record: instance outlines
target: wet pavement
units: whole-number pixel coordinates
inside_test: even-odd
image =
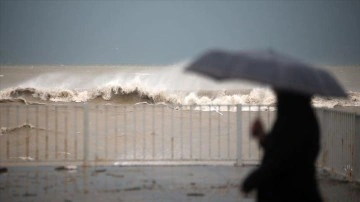
[[[254,201],[255,193],[245,196],[238,191],[239,184],[242,180],[253,167],[237,167],[220,165],[222,166],[134,166],[78,167],[61,167],[47,166],[9,167],[7,172],[0,174],[0,201],[59,201],[63,202],[82,201],[197,201]],[[355,184],[331,179],[324,175],[319,175],[320,188],[325,201],[360,201],[360,186]]]

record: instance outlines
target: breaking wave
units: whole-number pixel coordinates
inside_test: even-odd
[[[118,86],[110,86],[91,90],[52,89],[42,88],[43,89],[33,88],[23,88],[19,87],[6,89],[0,92],[0,102],[21,102],[27,104],[32,103],[61,102],[109,102],[121,104],[132,104],[142,102],[153,103],[184,104],[188,105],[195,104],[202,105],[217,104],[221,105],[232,104],[273,104],[275,100],[274,96],[270,90],[260,89],[256,89],[246,92],[248,90],[242,90],[242,92],[230,91],[200,91],[196,92],[176,91],[167,91],[145,90],[139,87],[134,87],[133,89],[125,88]]]
[[[206,78],[196,75],[184,73],[183,67],[187,62],[166,66],[142,67],[115,67],[111,68],[103,67],[71,67],[67,68],[63,67],[59,68],[51,67],[33,77],[26,80],[15,83],[11,87],[0,89],[0,103],[9,102],[17,102],[25,104],[44,104],[52,102],[88,102],[103,103],[132,104],[143,102],[154,104],[159,103],[193,105],[191,104],[204,105],[232,105],[236,104],[257,105],[272,105],[276,103],[276,98],[270,88],[261,87],[251,83],[217,83]],[[314,106],[319,107],[327,107],[332,108],[340,106],[360,106],[360,92],[349,91],[349,99],[326,98],[316,97],[312,100]],[[8,75],[3,75],[4,79]]]
[[[21,88],[23,87],[10,88],[0,91],[0,103],[9,102],[18,102],[26,104],[39,104],[51,102],[88,102],[126,104],[134,104],[140,102],[145,102],[153,104],[159,103],[193,105],[223,105],[246,104],[272,105],[276,103],[276,98],[274,94],[270,89],[264,88],[257,88],[249,90],[215,91],[200,91],[194,92],[178,91],[147,90],[138,86],[131,88],[124,88],[120,86],[110,86],[91,90],[82,90],[43,88]],[[316,97],[312,100],[313,105],[317,107],[324,107],[333,108],[339,106],[360,106],[360,92],[349,92],[349,99],[326,98]]]

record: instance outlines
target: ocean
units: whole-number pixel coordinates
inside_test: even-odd
[[[0,102],[20,102],[28,104],[87,102],[94,103],[134,104],[141,102],[152,104],[160,103],[190,105],[194,104],[215,105],[253,104],[266,105],[275,105],[276,99],[270,87],[245,81],[219,82],[190,73],[184,72],[185,62],[171,65],[147,65],[137,66],[133,65],[91,66],[46,65],[38,66],[34,65],[22,66],[1,65],[0,70]],[[323,66],[335,76],[347,91],[349,95],[348,99],[314,97],[313,102],[314,107],[326,107],[330,108],[343,107],[355,107],[360,106],[360,66]]]

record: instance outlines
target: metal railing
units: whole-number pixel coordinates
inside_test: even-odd
[[[91,148],[86,152],[89,156],[89,160],[98,162],[103,161],[115,161],[120,162],[136,161],[141,162],[160,161],[164,162],[175,161],[235,161],[236,157],[236,125],[234,121],[237,115],[231,110],[231,106],[180,106],[139,104],[141,105],[124,105],[114,106],[106,105],[102,106],[98,105],[89,106],[89,144]]]
[[[82,105],[33,105],[11,104],[0,104],[0,125],[1,129],[0,140],[0,163],[8,162],[46,162],[53,163],[57,161],[68,162],[81,161],[83,158],[83,153],[81,149],[84,147],[84,140],[83,133],[84,129],[83,124],[84,111]]]
[[[149,105],[144,102],[137,105],[107,105],[85,104],[56,104],[38,105],[0,104],[0,124],[1,128],[0,143],[0,163],[47,163],[51,164],[62,163],[80,163],[84,165],[98,163],[116,163],[135,162],[140,163],[159,162],[163,164],[167,162],[205,162],[224,161],[235,162],[237,158],[237,147],[236,106],[184,106],[162,105]]]
[[[318,118],[322,136],[321,137],[321,152],[318,159],[318,166],[332,174],[342,176],[351,181],[360,181],[360,157],[359,153],[360,141],[360,116],[353,113],[324,109],[317,109]]]
[[[353,176],[355,181],[360,182],[360,115],[357,115],[356,118],[356,126],[355,133],[354,150],[354,157],[353,155],[354,163],[354,174]]]
[[[275,108],[271,106],[251,105],[238,105],[236,109],[242,109],[237,111],[238,115],[237,116],[238,124],[237,122],[238,128],[238,132],[239,140],[242,140],[236,145],[239,145],[239,149],[238,160],[237,164],[242,165],[254,165],[259,164],[260,160],[262,156],[262,151],[258,143],[255,139],[251,137],[250,133],[250,129],[252,124],[256,119],[260,119],[264,126],[267,131],[271,128],[274,122],[276,117],[276,113]]]
[[[151,105],[144,103],[133,105],[63,104],[29,105],[11,103],[9,104],[0,104],[0,164],[27,163],[41,164],[76,163],[85,165],[113,163],[120,164],[134,163],[139,164],[149,164],[154,163],[165,164],[169,163],[180,164],[204,164],[224,162],[241,165],[258,164],[261,158],[262,153],[256,141],[250,137],[250,125],[256,118],[260,118],[265,125],[267,129],[271,128],[276,116],[275,108],[270,106],[224,105],[191,106],[181,105]],[[318,161],[319,167],[352,180],[360,181],[360,115],[326,109],[317,109],[318,118],[322,135],[322,148]]]

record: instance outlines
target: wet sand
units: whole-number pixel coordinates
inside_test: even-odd
[[[238,188],[243,179],[254,167],[249,166],[245,167],[221,166],[168,166],[122,167],[112,166],[83,168],[79,166],[77,169],[69,171],[55,171],[55,167],[46,166],[44,167],[10,167],[8,172],[4,174],[0,174],[0,201],[57,201],[61,202],[68,201],[155,201],[225,201],[246,201],[251,202],[255,201],[255,193],[246,196],[239,192]],[[360,197],[360,186],[353,184],[330,179],[325,175],[319,175],[318,180],[321,193],[325,202],[341,201],[352,202],[357,202]]]

